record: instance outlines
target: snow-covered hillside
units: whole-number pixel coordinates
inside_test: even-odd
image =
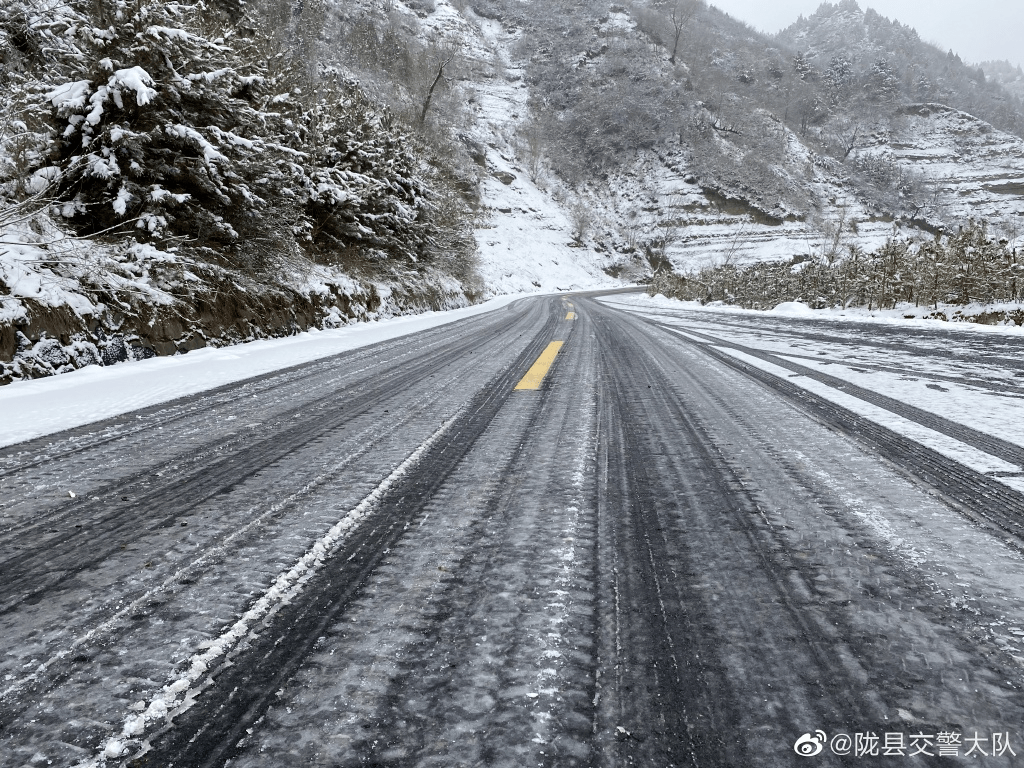
[[[877,216],[830,172],[812,165],[802,144],[792,137],[795,172],[809,175],[804,182],[811,196],[822,203],[810,216],[783,213],[775,220],[749,205],[739,190],[728,194],[706,185],[689,169],[687,148],[673,144],[659,152],[640,153],[635,161],[612,174],[608,186],[591,186],[589,198],[604,226],[600,238],[627,256],[646,261],[642,242],[660,238],[668,238],[667,256],[675,269],[682,272],[721,263],[741,264],[759,261],[788,259],[795,255],[818,255],[827,249],[854,243],[867,250],[880,246],[895,231],[896,225]]]
[[[12,31],[0,27],[0,78],[16,94],[3,117],[16,132],[0,135],[0,325],[0,382],[424,310],[450,308],[504,293],[612,287],[663,271],[874,251],[894,237],[926,239],[980,217],[994,234],[1016,243],[1024,207],[1024,147],[1020,101],[978,70],[921,41],[912,29],[845,0],[823,7],[774,38],[759,34],[698,0],[675,29],[664,3],[593,0],[558,6],[536,0],[365,0],[305,5],[297,15],[282,0],[246,0],[245,13],[256,29],[217,18],[227,37],[206,39],[199,6],[144,7],[110,34],[79,24],[47,25],[39,10],[16,0],[33,45],[19,47]],[[189,88],[197,98],[191,125],[170,106]],[[152,16],[196,26],[188,39],[150,22]],[[43,51],[85,50],[85,55],[49,67]],[[56,203],[23,210],[26,195],[45,193]],[[127,27],[158,30],[136,47]],[[32,129],[10,111],[34,104]],[[91,55],[115,47],[119,61]]]
[[[988,221],[999,235],[1015,240],[1024,236],[1024,141],[968,114],[935,103],[906,106],[891,123],[873,130],[869,127],[850,157],[870,167],[872,161],[902,169],[927,189],[928,215],[895,220],[845,180],[837,163],[821,159],[792,132],[787,136],[790,148],[786,166],[777,168],[805,188],[813,204],[808,212],[788,215],[782,210],[774,221],[747,203],[741,190],[728,190],[727,195],[706,186],[690,166],[688,149],[675,143],[653,152],[640,152],[635,160],[612,174],[609,184],[591,186],[591,201],[607,225],[603,236],[623,250],[632,236],[643,240],[670,230],[669,258],[679,271],[715,264],[787,259],[799,255],[817,256],[831,249],[855,245],[868,252],[876,249],[892,236],[931,238],[931,227],[941,223],[951,227],[975,219]]]
[[[608,255],[595,251],[591,244],[574,242],[572,227],[564,207],[532,180],[518,151],[517,131],[528,114],[528,89],[523,79],[523,62],[516,59],[510,51],[522,34],[506,30],[499,21],[478,16],[469,5],[460,12],[447,0],[436,0],[435,11],[422,21],[431,34],[459,39],[462,52],[474,62],[475,78],[462,84],[475,119],[469,137],[474,149],[474,159],[480,167],[479,188],[482,207],[475,231],[478,248],[478,267],[487,295],[544,290],[572,290],[618,286],[622,284],[602,271],[614,262]]]
[[[880,132],[871,136],[863,151],[890,155],[907,168],[921,174],[933,185],[934,199],[947,220],[961,220],[973,217],[1000,223],[1024,216],[1024,141],[966,113],[938,104],[920,104],[904,108],[889,132]]]
[[[849,245],[871,252],[892,236],[930,238],[938,231],[953,231],[967,219],[985,217],[999,233],[1024,203],[1015,181],[1023,142],[976,117],[971,124],[920,119],[922,95],[956,105],[970,104],[1002,126],[1019,126],[1024,113],[1012,96],[975,69],[918,38],[914,30],[849,1],[823,4],[818,12],[775,37],[760,35],[709,5],[638,3],[622,7],[591,0],[564,11],[538,2],[508,5],[507,16],[528,29],[535,40],[526,76],[531,85],[531,120],[541,126],[552,176],[585,202],[593,214],[595,247],[612,253],[617,268],[689,267],[848,252]],[[690,8],[673,28],[670,9]]]

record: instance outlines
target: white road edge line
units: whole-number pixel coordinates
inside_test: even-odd
[[[670,332],[685,338],[691,341],[702,344],[710,344],[711,342],[708,338],[698,337],[674,327],[669,330],[670,331]]]
[[[144,755],[150,746],[141,739],[148,726],[155,721],[169,719],[190,708],[198,691],[197,684],[216,660],[228,653],[249,634],[253,625],[275,612],[301,592],[304,586],[349,535],[360,525],[383,495],[418,463],[425,453],[449,431],[459,414],[448,420],[402,462],[358,504],[348,512],[325,534],[314,542],[302,557],[289,569],[281,572],[275,581],[249,609],[202,652],[194,654],[187,662],[187,671],[164,687],[143,712],[126,716],[121,735],[109,737],[96,756],[78,763],[75,768],[98,768],[109,760],[127,756],[133,746],[139,747],[133,757]]]
[[[1022,468],[955,439],[827,385],[804,375],[794,375],[791,370],[762,360],[751,355],[730,348],[713,346],[719,351],[768,373],[772,374],[891,430],[971,469],[980,473],[997,472],[1021,472]],[[991,478],[1019,491],[1020,486],[1006,481],[1016,478],[993,477]]]

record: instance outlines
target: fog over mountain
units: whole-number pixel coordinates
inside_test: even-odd
[[[943,48],[952,50],[972,63],[995,60],[1008,60],[1015,66],[1024,63],[1024,49],[1018,31],[1024,27],[1024,6],[999,0],[980,0],[971,4],[969,13],[965,11],[964,4],[955,0],[871,0],[864,5],[891,19],[898,20],[915,28],[922,38]],[[792,24],[798,17],[811,15],[818,8],[819,0],[777,0],[768,4],[751,0],[717,0],[713,5],[759,30],[772,34]]]

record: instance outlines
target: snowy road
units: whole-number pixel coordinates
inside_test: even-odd
[[[0,767],[33,765],[232,766],[711,766],[1015,764],[1011,751],[1024,756],[1024,562],[1021,434],[1011,427],[1022,395],[1022,340],[778,319],[733,318],[579,295],[521,300],[496,311],[0,450]],[[537,389],[518,388],[529,370],[558,351]],[[793,746],[804,733],[811,750],[824,731],[820,755],[799,757]]]

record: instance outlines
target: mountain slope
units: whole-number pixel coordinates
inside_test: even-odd
[[[376,0],[220,3],[224,14],[205,7],[142,2],[114,25],[108,0],[48,6],[16,0],[0,12],[0,82],[9,92],[0,144],[0,381],[246,339],[406,311],[454,306],[505,291],[591,287],[709,263],[837,257],[853,247],[871,251],[895,235],[931,238],[978,216],[1015,243],[1024,210],[1024,110],[1005,66],[993,77],[922,41],[912,29],[847,0],[822,6],[775,37],[760,34],[701,0],[578,0]]]
[[[995,80],[989,80],[983,68],[966,65],[952,50],[945,52],[933,45],[923,42],[913,28],[882,16],[870,8],[862,10],[855,0],[843,0],[837,4],[823,3],[814,14],[793,24],[778,35],[779,42],[796,51],[827,80],[837,74],[837,63],[845,64],[852,88],[876,94],[891,102],[929,102],[940,103],[970,113],[1004,131],[1024,137],[1024,103]],[[859,102],[856,95],[847,92],[847,97],[854,103]]]
[[[628,6],[592,0],[573,4],[506,3],[504,22],[525,29],[533,45],[523,48],[531,93],[529,131],[540,133],[545,168],[567,196],[582,199],[594,214],[596,244],[616,252],[620,265],[653,268],[671,262],[680,268],[696,260],[777,258],[842,250],[848,244],[872,249],[899,230],[928,236],[974,216],[1014,219],[1022,201],[1014,185],[1020,151],[1021,103],[979,71],[921,41],[913,30],[848,1],[828,4],[774,38],[760,34],[701,2],[634,2]],[[922,95],[948,103],[925,111],[975,115],[968,122],[920,118]],[[958,181],[949,183],[950,163],[957,163]]]

